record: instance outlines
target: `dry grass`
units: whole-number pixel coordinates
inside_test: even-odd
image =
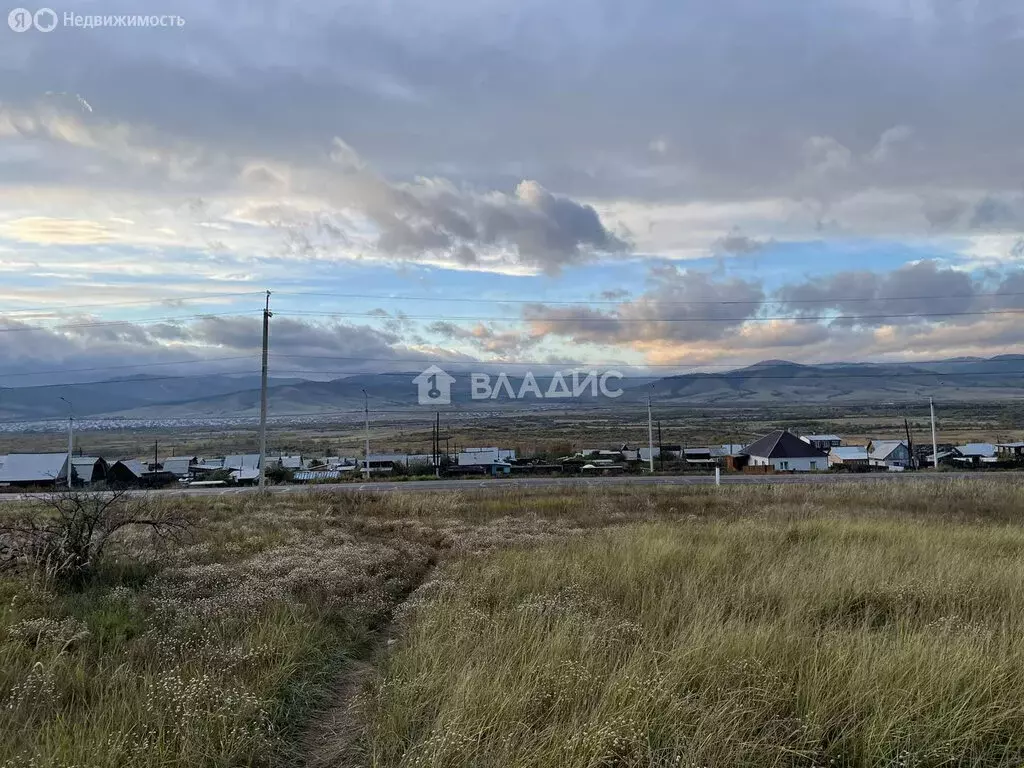
[[[976,486],[976,499],[964,499],[962,485],[941,489],[905,486],[825,492],[792,488],[744,491],[715,511],[707,493],[681,494],[676,503],[701,509],[695,519],[640,525],[522,551],[518,549],[458,561],[407,603],[406,632],[358,703],[366,728],[349,761],[374,766],[871,766],[1021,765],[1024,750],[1024,531],[1015,523],[1024,509],[1021,486]],[[743,515],[741,501],[755,502]]]
[[[25,573],[0,580],[0,767],[289,765],[307,762],[305,731],[327,705],[332,684],[353,659],[366,659],[396,607],[440,564],[447,587],[415,593],[437,610],[416,609],[410,633],[392,657],[368,713],[373,727],[360,758],[378,764],[588,764],[613,712],[641,712],[627,699],[604,698],[608,673],[618,680],[619,668],[652,674],[686,642],[704,637],[708,647],[685,658],[690,681],[718,679],[717,665],[776,649],[777,673],[814,646],[802,610],[813,603],[818,574],[828,573],[833,587],[849,577],[860,592],[892,600],[889,574],[919,574],[920,621],[939,622],[952,639],[977,624],[985,629],[954,657],[953,646],[930,645],[914,619],[872,630],[879,641],[917,632],[916,643],[961,677],[934,678],[967,703],[953,720],[975,729],[974,754],[992,762],[1000,739],[1018,724],[1002,705],[1014,667],[1017,598],[1005,592],[1019,575],[1016,521],[1024,504],[1024,485],[1003,483],[897,483],[868,487],[755,487],[634,490],[630,488],[372,495],[319,492],[283,497],[239,496],[171,501],[200,522],[194,544],[162,548],[142,534],[119,538],[114,558],[79,591],[65,591]],[[548,711],[554,741],[589,724],[597,729],[568,757],[527,738],[522,752],[496,746],[495,735],[524,736],[505,716],[532,674],[574,675],[573,658],[592,688]],[[852,689],[818,690],[842,681],[820,671],[803,688],[833,703]],[[887,645],[841,644],[851,659],[870,652],[856,668],[866,676]],[[650,522],[660,527],[592,538],[595,531]],[[721,594],[713,603],[694,602],[697,583]],[[428,745],[450,737],[462,744],[455,752],[431,751]],[[956,728],[937,732],[956,748],[965,748]],[[1004,625],[993,624],[999,600],[1008,600]],[[590,651],[606,641],[619,650],[597,657]],[[931,656],[922,656],[908,670],[929,671]],[[738,676],[734,702],[753,685]],[[828,637],[850,634],[848,625],[835,625]],[[543,669],[529,666],[534,653],[547,660]],[[1005,677],[976,676],[997,666]],[[513,631],[501,646],[497,629]],[[723,636],[722,622],[738,631]]]

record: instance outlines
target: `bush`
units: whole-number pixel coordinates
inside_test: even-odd
[[[186,517],[143,496],[132,495],[125,491],[99,492],[85,492],[69,490],[43,497],[36,504],[0,523],[0,569],[6,570],[23,568],[39,571],[46,579],[71,588],[81,588],[102,565],[110,542],[119,532],[132,528],[147,529],[160,539],[179,540],[190,532],[191,524]]]
[[[290,469],[278,466],[270,466],[265,471],[266,480],[274,484],[289,483],[293,481],[294,477],[294,471]]]

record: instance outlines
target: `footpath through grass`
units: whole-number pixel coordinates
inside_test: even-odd
[[[907,750],[936,764],[949,754],[990,764],[1010,763],[1021,729],[1020,532],[1024,484],[1007,481],[896,483],[867,487],[617,488],[522,491],[498,488],[473,493],[307,494],[166,500],[197,523],[193,541],[169,545],[140,534],[120,535],[88,582],[71,589],[25,571],[0,573],[0,768],[194,768],[199,766],[398,765],[645,765],[704,760],[706,765],[808,764],[819,747],[838,761],[878,764]],[[329,706],[347,716],[346,701],[331,701],[332,684],[351,659],[369,657],[394,610],[437,567],[442,579],[417,595],[396,629],[409,631],[384,659],[384,674],[339,733],[311,733]]]
[[[820,513],[805,509],[752,510],[750,518],[636,526],[530,550],[509,551],[460,562],[418,593],[405,618],[405,633],[360,701],[367,730],[358,761],[377,766],[545,766],[1012,766],[1020,766],[1024,753],[1024,529],[999,523],[963,525],[867,507],[860,514]]]

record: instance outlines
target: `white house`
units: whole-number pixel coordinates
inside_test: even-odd
[[[515,450],[500,449],[495,447],[487,448],[466,448],[460,451],[458,455],[458,466],[469,466],[492,465],[499,462],[511,462],[516,460],[516,454]]]
[[[748,467],[769,467],[776,471],[811,471],[826,470],[828,466],[827,454],[810,444],[805,442],[786,430],[778,430],[759,439],[743,450],[742,454],[749,457]]]

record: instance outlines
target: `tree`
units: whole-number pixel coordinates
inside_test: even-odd
[[[82,587],[103,563],[110,544],[119,532],[132,528],[147,529],[160,540],[179,541],[191,534],[192,523],[185,515],[170,505],[154,503],[152,499],[123,490],[104,492],[88,492],[66,490],[42,497],[33,505],[0,520],[0,570],[26,568],[37,570],[47,579],[75,589]]]

